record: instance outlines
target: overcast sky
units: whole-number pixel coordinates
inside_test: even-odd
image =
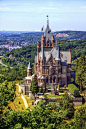
[[[49,24],[52,31],[70,30],[75,30],[86,31],[86,0],[0,0],[0,30],[9,31],[40,31],[42,27],[42,26],[46,27],[47,21],[46,15],[49,15]]]

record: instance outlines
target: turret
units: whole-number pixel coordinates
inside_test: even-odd
[[[42,61],[44,58],[44,48],[42,44]]]
[[[27,76],[31,76],[32,74],[32,70],[30,62],[29,62],[27,70]]]
[[[44,40],[45,42],[44,35],[42,35],[41,40],[41,49],[43,45],[44,47]]]
[[[55,42],[54,35],[52,35],[52,46],[55,47]]]

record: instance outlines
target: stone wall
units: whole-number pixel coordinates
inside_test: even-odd
[[[61,98],[48,98],[50,99],[46,98],[36,98],[36,100],[37,102],[43,100],[47,101],[45,103],[45,104],[54,103],[52,102],[57,102],[57,106],[59,106],[58,101],[59,100],[61,100]],[[73,98],[73,100],[74,106],[78,106],[82,104],[82,97],[77,97]]]

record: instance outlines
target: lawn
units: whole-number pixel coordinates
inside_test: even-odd
[[[32,109],[34,105],[31,104],[35,101],[34,100],[30,100],[28,96],[25,96],[26,102],[27,100],[28,105],[30,108],[31,109]]]
[[[50,93],[49,94],[45,94],[44,97],[49,98],[62,98],[64,96],[62,95],[54,95]]]

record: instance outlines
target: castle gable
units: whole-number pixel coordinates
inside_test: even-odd
[[[51,53],[50,57],[46,63],[46,65],[55,65],[56,63]]]

